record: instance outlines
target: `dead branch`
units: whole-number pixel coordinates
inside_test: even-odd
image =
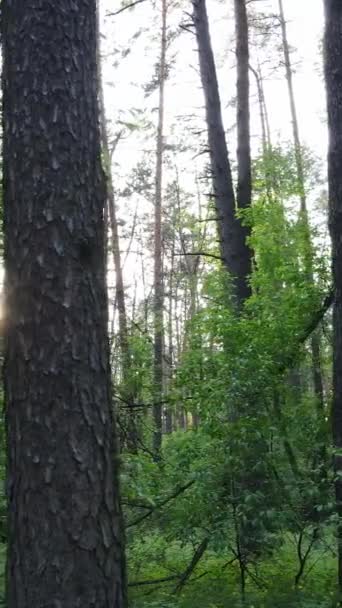
[[[205,537],[197,548],[191,561],[188,567],[185,571],[180,578],[179,582],[175,588],[174,593],[179,593],[190,577],[198,563],[207,549],[209,541],[209,537]]]
[[[139,4],[145,1],[146,0],[135,0],[135,1],[122,7],[116,11],[114,12],[108,12],[107,11],[106,16],[116,16],[126,10],[130,9]]]
[[[173,493],[166,498],[150,508],[150,510],[126,525],[126,528],[129,528],[139,524],[140,523],[155,512],[155,511],[160,509],[164,506],[171,501],[176,498],[190,487],[196,482],[192,480],[186,484],[177,488]]]

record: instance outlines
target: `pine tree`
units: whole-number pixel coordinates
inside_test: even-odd
[[[107,307],[104,246],[105,179],[101,164],[97,95],[96,34],[96,0],[76,4],[68,0],[49,3],[6,0],[2,5],[4,65],[4,103],[3,107],[6,306],[5,396],[6,400],[8,457],[8,562],[7,601],[11,608],[42,606],[120,608],[125,605],[117,460],[112,422],[112,406],[107,328]]]

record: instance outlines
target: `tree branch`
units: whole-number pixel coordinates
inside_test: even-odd
[[[175,580],[179,578],[179,577],[179,574],[171,575],[170,576],[158,579],[154,579],[141,581],[135,581],[128,583],[129,588],[130,587],[141,586],[158,584]]]
[[[181,584],[182,587],[188,579],[192,573],[196,565],[203,555],[206,549],[208,544],[209,538],[205,538],[196,550],[194,555],[189,565],[186,569],[182,574],[177,574],[171,575],[157,579],[150,579],[141,581],[137,581],[129,582],[127,586],[132,587],[150,585],[158,584],[175,580],[180,579],[179,586],[178,584],[176,588],[175,592]],[[201,574],[198,578],[200,578],[208,573],[206,572]]]
[[[179,582],[175,588],[174,593],[179,593],[190,577],[198,563],[202,557],[208,546],[209,541],[209,537],[205,537],[197,548],[191,561],[188,567],[182,575]]]
[[[203,256],[223,261],[223,259],[222,257],[218,255],[205,252],[201,251],[197,252],[189,252],[175,253],[175,255],[182,256],[182,255],[187,256],[189,255],[194,256]]]
[[[136,1],[132,2],[129,4],[122,7],[116,11],[111,13],[106,13],[106,16],[116,16],[126,10],[130,9],[139,4],[145,1],[146,0],[134,0]]]
[[[145,513],[126,525],[126,529],[132,527],[140,523],[148,517],[155,511],[165,506],[167,503],[176,498],[194,484],[196,480],[192,480],[185,485],[176,489],[173,493],[163,500],[154,506],[150,508],[150,510],[146,513]]]
[[[299,343],[304,343],[310,336],[315,330],[323,319],[326,313],[334,302],[334,291],[332,288],[325,298],[321,307],[313,317],[311,321],[308,325],[303,331],[301,336],[299,338]]]
[[[293,350],[288,354],[278,368],[279,373],[283,373],[290,368],[294,363],[296,359],[298,350],[297,346],[303,345],[311,335],[317,328],[319,324],[323,319],[326,313],[334,302],[334,292],[332,288],[325,298],[320,309],[314,314],[312,318],[308,324],[302,331],[299,335]]]

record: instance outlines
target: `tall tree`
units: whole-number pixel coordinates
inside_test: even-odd
[[[162,189],[163,167],[163,143],[164,121],[164,106],[166,71],[167,29],[167,0],[162,0],[161,9],[161,16],[162,22],[161,35],[160,58],[158,68],[159,96],[156,159],[155,190],[154,264],[154,400],[153,413],[155,429],[154,434],[154,451],[157,456],[161,448],[162,436],[162,399],[164,384],[163,353],[164,347],[164,317],[163,313],[164,301],[163,267],[162,260]]]
[[[249,92],[250,88],[249,79],[249,47],[248,22],[246,4],[246,0],[235,0],[235,20],[236,42],[237,78],[237,139],[238,143],[237,150],[238,179],[237,184],[237,205],[239,209],[244,209],[249,207],[251,203],[252,191],[251,164],[250,129],[250,111]],[[248,248],[249,258],[246,256],[242,259],[246,267],[243,274],[247,275],[250,274],[251,266],[251,262],[250,258],[251,252]],[[245,234],[245,242],[249,232],[247,227],[243,227]]]
[[[96,36],[96,1],[92,0],[75,3],[67,0],[51,3],[4,0],[2,8],[4,70],[3,75],[4,188],[6,293],[6,331],[5,388],[8,452],[8,564],[7,597],[10,608],[41,606],[120,608],[125,605],[124,568],[121,554],[118,462],[113,431],[104,253],[104,232],[105,180],[101,164],[97,95]]]
[[[342,5],[340,0],[325,0],[325,37],[324,41],[325,55],[325,74],[327,93],[328,125],[329,135],[328,170],[329,192],[329,221],[332,244],[332,268],[335,293],[333,320],[333,382],[332,421],[333,439],[335,451],[334,457],[337,510],[339,518],[338,531],[338,581],[342,592],[342,35]]]
[[[279,4],[279,12],[282,37],[282,41],[286,79],[288,91],[292,128],[297,177],[297,185],[299,193],[300,203],[300,218],[304,229],[305,245],[304,263],[305,263],[309,281],[314,283],[313,268],[313,262],[312,258],[313,252],[308,213],[304,171],[303,154],[301,144],[296,104],[293,82],[293,74],[291,61],[290,48],[288,41],[287,28],[283,4],[283,0],[278,0]],[[314,390],[316,398],[320,411],[323,412],[324,408],[324,393],[321,364],[320,343],[318,334],[314,333],[311,340],[312,368]]]
[[[282,36],[282,41],[286,79],[288,89],[291,117],[293,140],[294,144],[298,186],[300,195],[301,209],[302,214],[307,214],[307,210],[305,188],[303,162],[298,121],[293,82],[293,76],[287,32],[287,28],[282,0],[278,0],[279,6],[279,13]]]
[[[215,202],[217,215],[222,258],[224,266],[232,276],[233,292],[237,307],[241,308],[245,300],[250,294],[249,278],[251,263],[251,253],[246,241],[246,231],[236,213],[236,204],[230,163],[228,153],[222,117],[221,105],[214,56],[210,36],[208,18],[205,0],[193,0],[193,20],[195,28],[199,54],[199,61],[201,78],[204,94],[211,169]]]

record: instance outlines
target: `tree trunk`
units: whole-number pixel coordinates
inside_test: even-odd
[[[256,69],[251,66],[248,67],[253,74],[256,82],[257,88],[258,104],[261,130],[262,146],[263,153],[266,154],[271,147],[270,129],[269,128],[267,112],[264,93],[263,80],[260,68]]]
[[[127,410],[128,415],[127,422],[127,427],[123,441],[119,443],[127,445],[128,450],[133,453],[137,453],[138,433],[136,415],[136,411],[134,405],[136,397],[130,387],[131,356],[130,349],[125,295],[123,275],[123,267],[121,258],[119,229],[117,215],[117,208],[112,173],[111,161],[116,147],[122,136],[122,131],[119,131],[116,136],[111,151],[109,147],[102,77],[102,71],[100,67],[100,58],[98,58],[99,86],[99,96],[100,118],[102,150],[103,154],[107,180],[107,203],[106,216],[108,208],[110,231],[111,229],[111,249],[113,257],[115,276],[115,305],[117,305],[119,326],[119,339],[121,358],[122,381],[124,397],[129,406]]]
[[[293,82],[293,76],[290,56],[290,52],[287,35],[287,29],[282,0],[278,0],[279,4],[280,25],[281,25],[283,51],[284,55],[284,59],[286,78],[288,89],[290,106],[293,137],[295,152],[298,186],[300,192],[301,212],[306,214],[306,199],[304,181],[304,175],[300,141],[296,106],[295,101]]]
[[[334,462],[336,477],[335,485],[337,508],[339,518],[338,531],[338,578],[339,586],[342,593],[342,245],[342,99],[342,5],[340,0],[325,0],[325,73],[327,92],[328,126],[329,130],[328,175],[329,185],[329,221],[332,244],[332,268],[335,293],[333,319],[333,382],[332,423],[333,439],[335,451]]]
[[[164,383],[163,355],[164,341],[164,320],[163,316],[164,294],[162,259],[162,192],[163,146],[164,112],[164,99],[166,74],[167,18],[167,9],[166,0],[162,0],[162,9],[161,50],[159,69],[159,98],[158,119],[156,165],[155,196],[155,223],[154,246],[154,400],[153,413],[155,430],[154,431],[153,448],[157,458],[161,448],[162,438],[162,407],[161,403],[162,399]]]
[[[221,248],[221,254],[224,266],[232,276],[233,294],[238,310],[242,307],[244,301],[251,293],[248,277],[250,270],[251,253],[246,243],[246,231],[241,222],[236,216],[235,199],[231,172],[222,118],[221,106],[214,57],[210,37],[208,19],[205,0],[193,0],[193,16],[199,53],[199,60],[201,79],[204,93],[211,169]]]
[[[236,55],[237,65],[237,152],[238,173],[237,194],[237,208],[244,209],[250,207],[252,194],[251,163],[250,134],[249,70],[249,48],[248,25],[246,4],[245,0],[234,0],[235,4]],[[251,271],[251,250],[248,248],[249,257],[246,256],[242,262],[247,265],[244,271],[245,276],[249,275]],[[244,242],[249,235],[250,231],[247,227],[243,226],[244,236]]]
[[[6,294],[6,343],[5,388],[8,452],[7,482],[8,500],[8,552],[7,603],[12,608],[29,608],[41,606],[119,608],[125,605],[124,565],[121,556],[118,462],[112,424],[112,407],[107,326],[108,322],[104,250],[105,181],[100,158],[100,135],[98,125],[96,48],[96,0],[75,4],[69,0],[47,3],[36,0],[26,3],[16,0],[4,0],[2,8],[4,72],[3,77],[4,187]]]
[[[293,77],[289,45],[287,35],[287,29],[283,6],[283,0],[279,0],[279,10],[286,77],[289,99],[292,126],[295,157],[300,203],[300,218],[303,226],[305,239],[304,248],[304,261],[308,275],[308,279],[312,284],[314,283],[313,268],[313,255],[309,221],[307,207],[302,151],[300,139],[298,121],[293,84]],[[312,368],[314,391],[318,406],[322,412],[324,409],[324,393],[321,364],[320,343],[319,335],[315,332],[312,337],[311,344]]]

